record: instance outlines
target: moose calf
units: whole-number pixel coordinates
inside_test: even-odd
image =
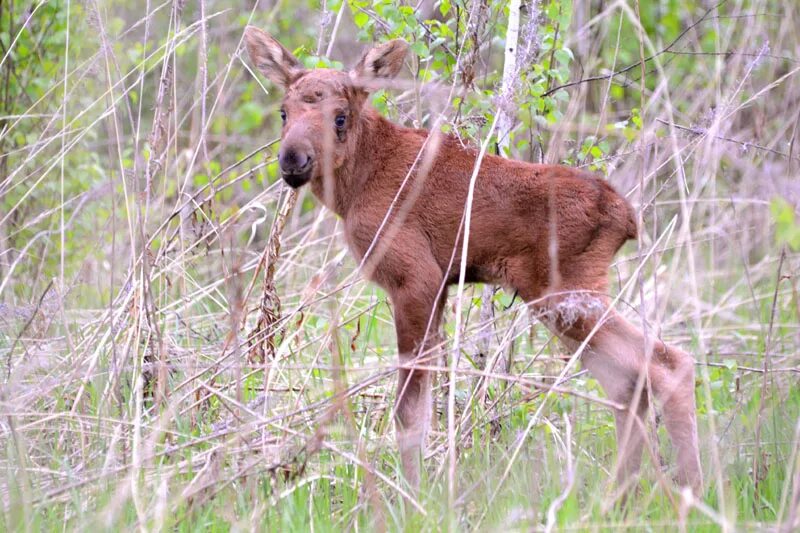
[[[284,180],[294,189],[309,183],[315,196],[343,220],[348,248],[365,266],[366,276],[386,290],[393,306],[400,363],[396,404],[396,428],[404,474],[411,485],[418,486],[420,461],[431,416],[431,372],[415,365],[418,356],[441,341],[439,332],[447,285],[458,281],[461,268],[462,224],[471,176],[478,161],[478,151],[463,147],[457,139],[424,130],[401,127],[380,116],[367,102],[370,89],[399,74],[409,45],[395,39],[369,50],[350,73],[329,69],[308,70],[276,40],[258,28],[247,27],[244,38],[252,63],[270,80],[285,91],[281,112],[283,123],[278,163]],[[465,281],[497,284],[515,291],[572,351],[587,341],[581,360],[613,401],[627,408],[615,410],[618,447],[617,479],[622,484],[638,471],[646,436],[644,427],[650,391],[662,406],[663,420],[677,452],[677,482],[700,491],[703,482],[699,463],[694,394],[694,363],[690,354],[646,336],[609,306],[608,268],[621,245],[638,234],[633,207],[604,180],[581,170],[558,165],[533,164],[487,155],[480,163],[474,189]]]

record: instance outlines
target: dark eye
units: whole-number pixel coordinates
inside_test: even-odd
[[[341,114],[335,117],[335,124],[336,128],[341,130],[345,127],[346,121],[346,116],[343,114]]]
[[[280,112],[280,116],[283,123],[287,122],[286,121],[287,116],[285,110],[281,109]]]

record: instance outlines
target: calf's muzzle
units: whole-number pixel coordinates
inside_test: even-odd
[[[283,179],[287,184],[293,188],[298,188],[308,182],[311,178],[311,173],[313,165],[313,159],[310,150],[299,149],[294,147],[281,148],[279,155],[279,165]]]

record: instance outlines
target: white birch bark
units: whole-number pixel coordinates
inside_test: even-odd
[[[508,110],[513,109],[513,102],[516,78],[518,74],[517,61],[520,22],[521,0],[509,0],[509,16],[505,42],[504,62],[502,82],[500,93],[500,99],[498,129],[498,145],[502,156],[508,148],[510,142],[509,135],[514,123],[514,118]]]

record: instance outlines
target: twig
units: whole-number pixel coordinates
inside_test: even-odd
[[[717,135],[713,135],[714,138],[720,140],[737,144],[741,146],[745,150],[752,148],[759,150],[768,152],[788,159],[795,159],[800,161],[800,156],[796,156],[775,150],[750,142],[741,141],[734,139]],[[699,136],[708,135],[708,131],[704,129],[696,127],[688,127],[669,122],[656,117],[656,121],[667,126]]]
[[[33,322],[39,311],[45,298],[53,284],[53,280],[51,280],[42,293],[35,307],[21,330],[15,339],[8,353],[7,366],[7,375],[9,379],[11,375],[13,354],[16,347],[21,338],[26,332]]]

